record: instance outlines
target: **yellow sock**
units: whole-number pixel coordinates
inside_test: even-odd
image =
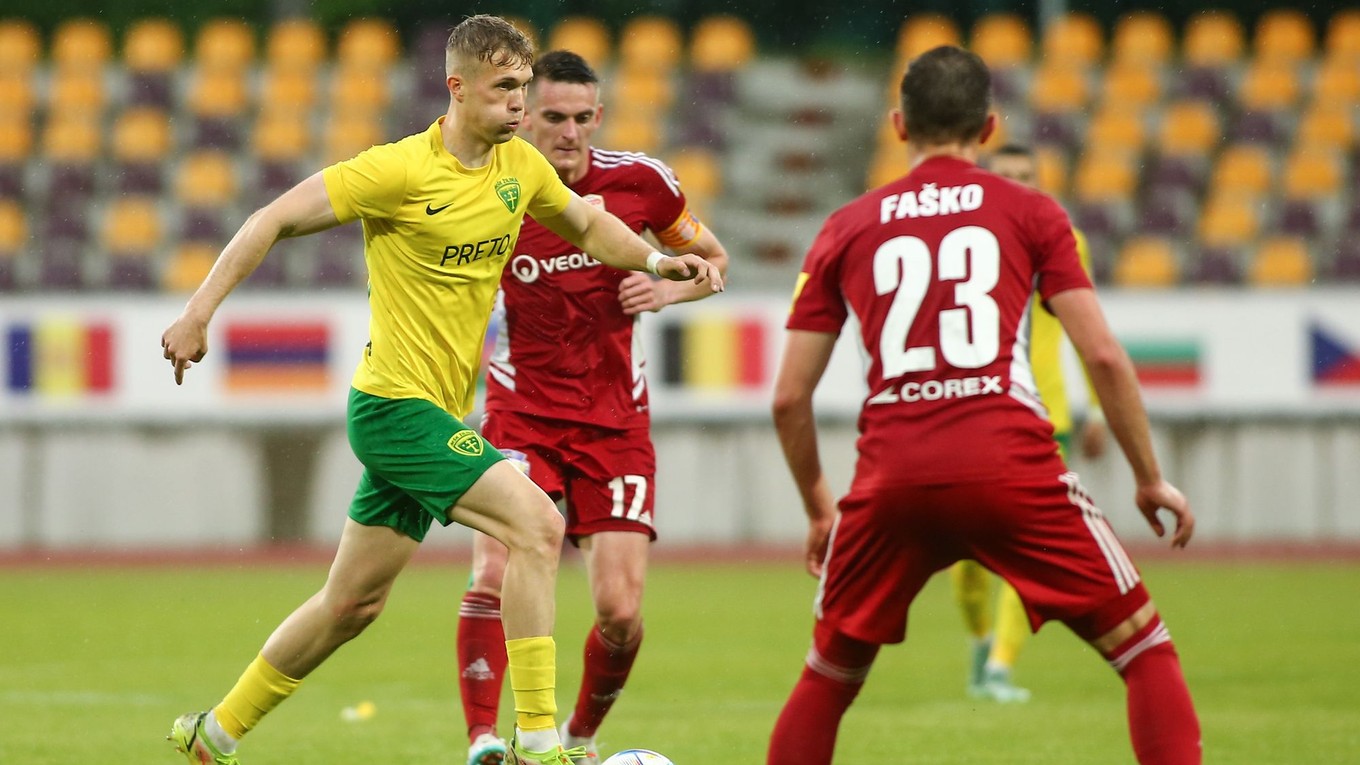
[[[295,691],[301,682],[283,675],[266,661],[262,655],[257,655],[228,694],[214,709],[214,715],[224,731],[238,740],[257,725],[264,716]]]
[[[952,567],[950,573],[955,598],[962,610],[966,626],[975,639],[982,640],[991,632],[990,613],[990,579],[988,571],[978,562],[971,560],[961,560]]]
[[[524,731],[554,729],[557,709],[555,697],[555,643],[552,637],[542,636],[507,640],[508,668],[517,717],[517,727]]]
[[[988,663],[1009,668],[1013,666],[1022,646],[1027,639],[1030,632],[1030,624],[1022,602],[1013,587],[1003,581],[998,597],[997,608],[997,620],[994,638]]]

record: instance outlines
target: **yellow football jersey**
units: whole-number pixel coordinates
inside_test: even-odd
[[[1034,309],[1031,314],[1030,357],[1035,383],[1041,399],[1047,409],[1056,435],[1068,434],[1072,428],[1072,417],[1063,378],[1060,352],[1063,335],[1061,324],[1054,315],[1045,308],[1037,293],[1034,298]],[[1079,230],[1073,229],[1082,266],[1090,275],[1091,269],[1089,248],[1086,238]]]
[[[342,223],[362,219],[371,313],[369,342],[353,378],[352,387],[377,397],[426,399],[461,419],[471,410],[484,337],[502,271],[515,246],[525,214],[549,218],[564,211],[572,195],[545,158],[530,144],[518,138],[495,146],[487,166],[467,169],[442,145],[441,118],[427,130],[393,143],[377,146],[323,170],[326,189],[336,216]]]

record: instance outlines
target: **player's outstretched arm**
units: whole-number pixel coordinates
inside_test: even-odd
[[[653,279],[641,273],[633,273],[624,278],[619,287],[619,299],[625,314],[632,315],[648,311],[655,312],[668,305],[699,300],[714,294],[709,285],[692,281],[680,282]],[[689,246],[692,252],[716,267],[725,280],[727,275],[728,257],[725,249],[710,229],[704,228],[699,237]]]
[[[789,329],[780,369],[776,380],[773,407],[773,418],[784,455],[803,501],[809,524],[806,552],[806,567],[813,576],[820,577],[828,538],[837,511],[819,457],[812,396],[828,364],[836,339],[832,334]]]
[[[606,264],[618,268],[637,271],[649,271],[671,281],[692,281],[696,284],[705,286],[712,292],[723,292],[723,278],[717,267],[697,255],[666,256],[656,252],[653,247],[612,214],[589,205],[573,194],[566,208],[556,216],[536,219],[559,236]]]
[[[182,384],[184,371],[203,358],[207,351],[207,326],[217,308],[229,293],[256,268],[278,239],[303,235],[335,226],[338,222],[320,173],[316,173],[251,215],[221,252],[209,274],[188,302],[183,312],[162,335],[163,356],[173,365],[176,384]]]
[[[1110,429],[1132,468],[1137,486],[1135,501],[1154,532],[1161,536],[1166,532],[1157,515],[1158,509],[1166,509],[1176,517],[1176,529],[1172,538],[1172,547],[1183,547],[1193,534],[1194,518],[1184,497],[1176,488],[1163,479],[1152,445],[1148,421],[1132,362],[1109,328],[1092,289],[1071,289],[1054,295],[1048,302],[1072,342],[1086,369],[1106,417]]]

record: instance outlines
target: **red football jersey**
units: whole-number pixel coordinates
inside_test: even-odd
[[[838,333],[851,312],[857,320],[867,365],[868,394],[860,414],[859,462],[855,478],[857,487],[989,479],[1020,473],[1061,471],[1045,410],[1034,387],[1027,345],[1031,296],[1036,289],[1044,299],[1065,290],[1092,286],[1080,263],[1068,216],[1052,198],[952,157],[928,159],[903,178],[865,194],[831,215],[808,253],[787,325],[790,329]]]
[[[509,411],[621,429],[648,425],[648,395],[643,371],[645,358],[634,336],[636,317],[625,315],[618,299],[619,284],[629,272],[604,265],[527,217],[497,298],[500,331],[487,369],[487,411]],[[587,174],[570,187],[587,202],[604,208],[637,232],[649,229],[663,245],[681,251],[698,239],[702,227],[690,212],[675,175],[664,163],[643,153],[592,150]]]

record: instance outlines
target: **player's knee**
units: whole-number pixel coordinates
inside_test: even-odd
[[[604,603],[597,606],[597,625],[602,635],[610,642],[621,645],[631,642],[641,628],[642,620],[640,603]]]
[[[328,603],[330,614],[337,630],[348,637],[356,636],[374,622],[382,612],[386,601],[386,592],[374,593],[356,597],[342,597],[330,599]]]
[[[560,552],[561,545],[565,532],[565,521],[551,500],[540,491],[527,492],[522,503],[523,511],[517,515],[515,527],[511,531],[507,545],[510,549],[547,557],[556,557]]]

